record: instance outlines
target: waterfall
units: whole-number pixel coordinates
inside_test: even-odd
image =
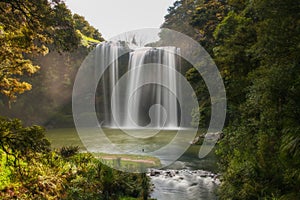
[[[102,91],[104,108],[103,113],[104,111],[104,124],[108,126],[113,126],[113,121],[112,115],[117,116],[118,113],[111,113],[119,110],[120,103],[120,100],[117,93],[114,99],[111,99],[111,92],[113,88],[117,82],[119,77],[119,66],[118,59],[121,48],[121,46],[119,42],[105,42],[97,46],[96,50],[95,67],[96,65],[95,69],[96,71],[98,67],[103,68],[106,66],[109,66],[106,77],[104,77],[102,82],[103,84]],[[110,109],[110,106],[114,107],[116,109]],[[94,78],[97,79],[97,77]]]
[[[175,129],[180,128],[180,114],[177,101],[178,93],[180,89],[180,85],[176,79],[176,70],[178,71],[179,64],[178,60],[179,49],[175,47],[145,47],[129,51],[129,57],[126,63],[122,63],[118,62],[119,55],[124,47],[118,42],[106,42],[97,46],[96,53],[96,66],[102,68],[108,65],[110,66],[106,71],[102,80],[102,90],[104,109],[104,125],[111,128],[116,127],[132,129],[140,128]],[[124,83],[120,84],[121,89],[116,90],[113,94],[113,90],[122,76],[126,77]]]

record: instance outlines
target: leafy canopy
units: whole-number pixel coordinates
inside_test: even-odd
[[[78,46],[80,39],[74,28],[74,24],[70,10],[67,9],[66,5],[58,0],[53,1],[41,0],[9,0],[0,0],[0,92],[5,95],[11,100],[15,100],[17,95],[31,89],[31,85],[27,81],[23,79],[24,75],[32,75],[40,68],[31,61],[35,56],[47,54],[49,50],[69,51]]]

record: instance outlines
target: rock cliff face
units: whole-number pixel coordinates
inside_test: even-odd
[[[214,132],[216,133],[212,133],[202,134],[196,137],[195,138],[192,142],[191,140],[191,144],[194,144],[201,145],[204,139],[207,139],[208,141],[211,140],[217,140],[223,137],[223,133],[221,132]]]

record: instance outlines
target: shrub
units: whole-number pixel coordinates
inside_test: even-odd
[[[101,161],[95,158],[90,153],[78,153],[80,147],[76,146],[62,147],[58,152],[50,150],[50,144],[44,137],[44,129],[38,126],[26,127],[22,125],[21,121],[16,119],[12,120],[0,118],[0,199],[75,199],[79,200],[98,199],[104,200],[119,199],[120,197],[147,198],[149,187],[149,179],[145,175],[124,173],[113,169],[101,163]]]
[[[72,156],[78,153],[79,151],[79,146],[66,146],[68,147],[63,147],[59,149],[59,153],[62,157],[67,158]]]

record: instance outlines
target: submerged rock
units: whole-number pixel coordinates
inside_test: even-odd
[[[151,181],[154,186],[153,190],[150,197],[160,200],[170,199],[175,200],[180,200],[184,199],[189,200],[212,200],[217,199],[215,192],[214,192],[220,183],[219,176],[218,174],[214,174],[210,172],[201,170],[169,170],[162,170],[152,169],[147,173],[151,177]]]
[[[161,174],[161,171],[159,170],[151,169],[149,175],[152,176],[157,176]]]

